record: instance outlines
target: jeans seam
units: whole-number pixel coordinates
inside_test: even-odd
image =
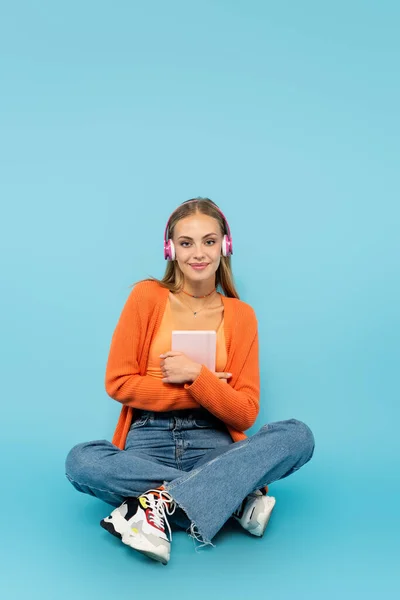
[[[67,474],[65,474],[67,478],[71,483],[75,483],[81,486],[84,486],[92,490],[97,490],[95,491],[103,492],[114,495],[115,496],[119,498],[124,497],[122,494],[119,494],[111,491],[107,489],[103,489],[93,486],[89,485],[86,483],[80,482],[72,478]]]

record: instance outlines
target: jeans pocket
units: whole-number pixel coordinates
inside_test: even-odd
[[[208,418],[194,417],[193,419],[193,423],[196,429],[212,429],[216,430],[225,429],[225,424],[217,418],[212,416]]]
[[[196,428],[201,428],[201,429],[205,428],[209,428],[213,427],[213,424],[209,421],[205,419],[199,419],[197,418],[192,420]]]
[[[144,414],[146,415],[142,415],[135,420],[131,423],[130,430],[135,429],[142,427],[144,427],[147,423],[150,417],[150,414]]]

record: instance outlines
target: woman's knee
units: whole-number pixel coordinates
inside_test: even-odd
[[[277,432],[282,443],[286,443],[288,451],[292,454],[300,452],[303,455],[309,460],[313,455],[315,444],[314,436],[310,428],[303,422],[294,418],[267,424],[261,429],[266,433]]]
[[[295,419],[289,419],[287,422],[290,433],[293,438],[296,445],[301,450],[303,454],[309,456],[308,460],[312,457],[314,450],[315,445],[315,441],[314,436],[310,428],[303,422],[299,420]]]
[[[89,460],[90,449],[92,444],[91,442],[86,442],[75,445],[67,455],[65,462],[65,471],[68,478],[76,481],[80,481],[85,478],[85,473],[88,467],[90,461]]]

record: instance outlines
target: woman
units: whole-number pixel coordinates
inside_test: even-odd
[[[165,565],[170,559],[171,530],[169,520],[189,529],[191,536],[208,545],[231,515],[252,535],[262,536],[276,500],[266,494],[270,482],[283,478],[300,468],[312,457],[314,446],[313,434],[305,424],[295,419],[267,424],[254,435],[247,438],[243,431],[254,425],[259,409],[259,378],[257,322],[253,309],[240,300],[234,285],[231,267],[232,242],[228,223],[219,208],[208,198],[196,198],[184,202],[172,213],[164,232],[164,255],[168,262],[163,280],[149,279],[137,283],[128,297],[113,335],[106,371],[106,390],[109,395],[123,405],[112,441],[102,440],[79,444],[70,451],[66,460],[66,475],[76,489],[95,496],[116,507],[100,524],[124,543]],[[180,352],[171,352],[171,334],[172,330],[215,330],[217,339],[215,372]]]

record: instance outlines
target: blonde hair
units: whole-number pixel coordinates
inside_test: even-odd
[[[178,207],[172,214],[169,220],[167,232],[167,239],[172,239],[175,226],[183,218],[199,213],[215,218],[218,222],[223,236],[228,233],[224,219],[215,203],[208,198],[197,197],[185,202]],[[235,287],[230,257],[221,256],[220,263],[216,273],[216,287],[220,286],[227,297],[233,297],[239,299],[239,295]],[[154,277],[147,278],[141,281],[157,281],[162,287],[167,288],[172,292],[177,293],[183,289],[184,281],[184,277],[176,261],[168,261],[164,275],[161,280]]]

